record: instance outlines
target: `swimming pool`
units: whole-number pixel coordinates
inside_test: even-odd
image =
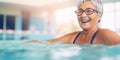
[[[47,42],[35,43],[23,43],[20,41],[0,41],[0,60],[120,60],[120,45],[113,46],[97,45],[81,45],[69,44],[59,43],[61,42],[53,44]]]

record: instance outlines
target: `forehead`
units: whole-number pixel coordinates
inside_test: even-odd
[[[86,1],[82,3],[81,4],[79,8],[81,9],[84,9],[89,8],[96,9],[96,8],[92,1]]]

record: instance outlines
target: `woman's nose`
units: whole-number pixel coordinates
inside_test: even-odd
[[[85,12],[83,12],[81,16],[83,17],[87,16]]]

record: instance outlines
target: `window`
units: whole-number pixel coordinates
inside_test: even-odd
[[[15,16],[8,15],[7,17],[6,15],[6,29],[15,30]]]
[[[0,16],[0,29],[3,29],[3,25],[4,21],[4,19],[3,21],[4,17],[1,13]]]
[[[15,30],[15,18],[16,20],[15,16],[12,15],[0,14],[0,30],[11,30]],[[13,33],[3,32],[1,31],[0,34],[0,40],[14,40],[14,34]]]
[[[15,16],[11,15],[8,15],[0,14],[0,29],[3,30],[15,30]]]

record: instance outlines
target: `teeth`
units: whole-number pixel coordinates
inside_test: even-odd
[[[82,23],[86,23],[90,21],[91,20],[81,20]]]
[[[89,20],[80,20],[83,22],[87,22]]]

